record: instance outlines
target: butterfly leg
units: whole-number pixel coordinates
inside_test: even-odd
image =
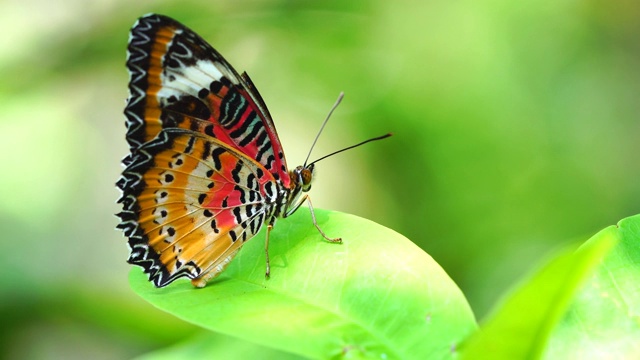
[[[340,238],[329,238],[323,231],[319,226],[316,219],[315,214],[311,200],[309,196],[305,195],[301,200],[297,207],[296,208],[298,207],[306,200],[308,204],[312,219],[313,224],[324,238],[326,240],[329,242],[334,243],[342,243],[342,239]]]
[[[265,277],[267,280],[270,276],[270,268],[269,253],[268,249],[269,245],[269,235],[273,227],[270,223],[267,227],[265,245],[265,252],[266,266]]]

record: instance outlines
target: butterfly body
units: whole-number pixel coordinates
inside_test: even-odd
[[[310,189],[313,176],[313,164],[288,170],[282,147],[272,120],[264,102],[246,73],[239,75],[219,53],[192,31],[176,21],[165,16],[152,14],[140,18],[132,28],[129,42],[127,65],[130,73],[129,96],[125,110],[128,141],[131,153],[122,161],[126,167],[117,185],[122,191],[119,227],[129,239],[130,253],[129,262],[141,266],[155,286],[162,287],[181,277],[189,277],[195,286],[201,287],[224,270],[245,242],[252,238],[266,224],[270,231],[278,218],[290,216],[307,197],[302,194]]]

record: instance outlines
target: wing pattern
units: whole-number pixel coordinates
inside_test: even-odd
[[[288,189],[289,183],[286,161],[273,121],[264,102],[246,73],[240,76],[222,56],[199,36],[188,28],[172,19],[161,15],[151,14],[138,20],[132,29],[129,44],[127,66],[131,75],[129,87],[130,93],[125,112],[128,130],[127,137],[132,151],[156,137],[162,129],[176,127],[193,130],[216,138],[258,162]]]
[[[141,266],[157,287],[162,287],[181,277],[189,277],[196,286],[201,286],[224,270],[245,242],[255,235],[265,222],[272,226],[291,200],[293,181],[289,174],[281,144],[269,113],[261,97],[247,74],[239,75],[225,59],[198,35],[173,19],[161,15],[151,14],[138,19],[131,30],[128,48],[127,67],[130,74],[129,95],[125,109],[127,136],[130,152],[123,160],[125,169],[117,185],[122,191],[119,227],[129,239],[130,255],[128,262]]]
[[[130,254],[129,262],[143,267],[156,286],[161,287],[182,276],[198,280],[203,275],[213,277],[223,270],[244,243],[258,232],[266,219],[272,216],[276,199],[276,184],[272,176],[263,170],[261,165],[215,139],[192,132],[178,129],[169,129],[161,132],[157,138],[141,146],[132,162],[125,170],[119,184],[123,191],[123,210],[119,215],[122,221],[119,226],[129,238]]]

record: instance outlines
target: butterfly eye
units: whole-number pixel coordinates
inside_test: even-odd
[[[313,176],[313,165],[310,165],[300,171],[300,177],[303,191],[309,191],[311,188],[311,184]]]

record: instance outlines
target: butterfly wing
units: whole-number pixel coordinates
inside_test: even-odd
[[[209,135],[255,160],[274,176],[287,189],[290,185],[284,153],[271,117],[260,95],[246,73],[240,76],[222,56],[198,35],[173,19],[161,15],[151,14],[139,19],[130,32],[127,65],[131,76],[129,86],[130,93],[125,111],[127,119],[127,137],[132,153],[145,143],[155,138],[164,129],[174,127],[188,129]],[[131,155],[124,160],[125,165],[131,161]]]
[[[119,214],[121,221],[119,226],[128,238],[131,251],[129,262],[143,267],[149,278],[159,288],[183,276],[195,279],[194,284],[201,286],[224,269],[243,244],[257,233],[271,210],[265,203],[276,200],[276,184],[273,177],[262,165],[219,140],[188,130],[168,129],[163,131],[154,139],[142,145],[134,155],[130,164],[125,170],[118,185],[123,191],[122,201],[124,210]]]

